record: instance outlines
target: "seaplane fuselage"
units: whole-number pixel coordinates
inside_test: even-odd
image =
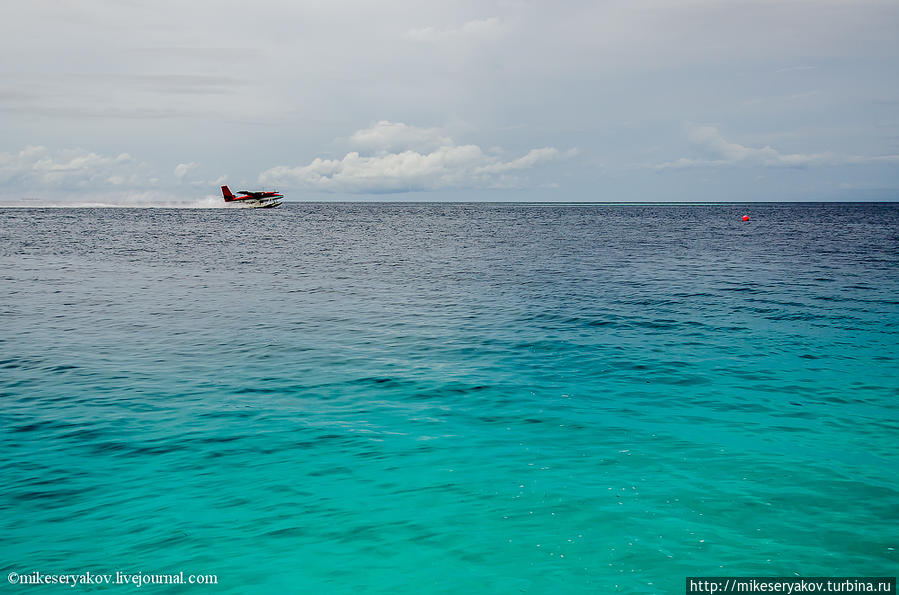
[[[235,196],[226,185],[221,187],[225,202],[235,204],[235,206],[246,208],[273,208],[282,204],[283,194],[275,191],[240,191]]]

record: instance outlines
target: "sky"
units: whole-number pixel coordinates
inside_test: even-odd
[[[222,183],[234,190],[278,189],[293,201],[662,201],[899,200],[899,3],[894,0],[647,0],[438,2],[394,0],[367,1],[87,0],[33,0],[0,3],[0,204],[219,204]]]

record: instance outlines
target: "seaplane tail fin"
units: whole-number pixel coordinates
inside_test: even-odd
[[[227,185],[223,185],[225,186],[221,186],[221,188],[223,195],[225,201],[232,201],[236,199],[236,198],[231,192]]]

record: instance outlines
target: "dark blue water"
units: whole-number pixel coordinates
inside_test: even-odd
[[[0,209],[0,417],[0,549],[4,572],[132,572],[217,574],[216,592],[602,592],[679,593],[689,575],[895,575],[899,512],[899,340],[899,204],[783,204],[712,206],[550,206],[490,204],[291,204],[274,210],[180,209]]]

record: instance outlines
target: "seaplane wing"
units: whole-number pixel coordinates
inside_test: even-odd
[[[272,191],[249,191],[244,190],[237,192],[240,194],[245,196],[242,197],[249,198],[275,198],[284,197],[280,193]]]

